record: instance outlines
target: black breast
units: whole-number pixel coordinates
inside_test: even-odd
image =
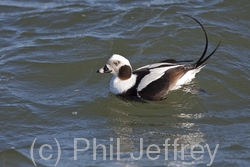
[[[137,75],[136,82],[134,86],[129,89],[125,92],[121,94],[120,95],[120,96],[127,97],[133,96],[137,96],[137,88],[140,82],[144,76],[150,73],[149,70],[150,69],[144,68],[139,70],[133,71],[133,74]]]

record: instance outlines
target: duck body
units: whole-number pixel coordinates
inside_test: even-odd
[[[178,61],[172,59],[168,59],[160,62],[144,66],[139,68],[135,70],[132,70],[132,67],[129,61],[124,57],[120,55],[116,54],[112,55],[108,61],[107,61],[106,65],[97,71],[99,73],[112,73],[113,77],[110,82],[110,91],[115,94],[124,97],[138,97],[144,100],[160,100],[164,99],[169,91],[177,89],[184,85],[189,83],[195,78],[195,74],[199,72],[205,65],[207,60],[214,54],[218,47],[220,43],[217,46],[212,53],[205,57],[207,50],[208,44],[208,40],[206,32],[204,28],[201,23],[197,20],[190,16],[188,16],[195,20],[202,28],[206,38],[206,43],[205,48],[201,57],[195,63],[191,64],[181,64],[184,63],[191,62],[190,60]]]
[[[189,83],[195,76],[195,75],[203,66],[199,68],[195,68],[191,65],[182,65],[175,63],[169,63],[165,61],[165,62],[156,63],[139,68],[133,71],[131,65],[122,65],[128,68],[120,68],[118,74],[119,75],[114,75],[110,82],[110,91],[114,94],[119,95],[125,97],[130,97],[137,96],[145,100],[160,100],[164,99],[166,94],[171,90],[179,89],[183,85]],[[110,58],[109,62],[115,61],[125,58],[120,55],[115,54]],[[121,70],[131,71],[130,75],[126,78],[121,75],[128,73]]]

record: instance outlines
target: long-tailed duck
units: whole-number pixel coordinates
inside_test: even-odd
[[[203,53],[199,59],[195,63],[191,64],[180,64],[190,62],[190,60],[178,61],[173,59],[169,59],[156,63],[144,66],[137,69],[133,71],[130,62],[124,57],[115,53],[107,62],[105,66],[97,71],[99,73],[111,73],[114,75],[110,83],[110,91],[115,94],[125,97],[129,97],[136,96],[142,99],[147,100],[159,100],[164,99],[166,95],[169,91],[174,90],[179,88],[183,85],[189,83],[194,77],[195,79],[195,74],[199,72],[205,65],[207,60],[213,55],[219,46],[220,42],[219,43],[212,53],[205,57],[207,51],[208,43],[208,38],[205,30],[202,24],[196,19],[190,16],[189,16],[197,22],[201,27],[205,35],[206,42],[205,47]]]

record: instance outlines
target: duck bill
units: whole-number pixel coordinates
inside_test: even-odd
[[[104,67],[103,67],[98,70],[97,69],[97,73],[111,73],[113,71],[111,70],[105,65]]]

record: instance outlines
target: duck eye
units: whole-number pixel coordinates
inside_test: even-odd
[[[119,65],[120,61],[114,61],[114,63],[117,67]]]

